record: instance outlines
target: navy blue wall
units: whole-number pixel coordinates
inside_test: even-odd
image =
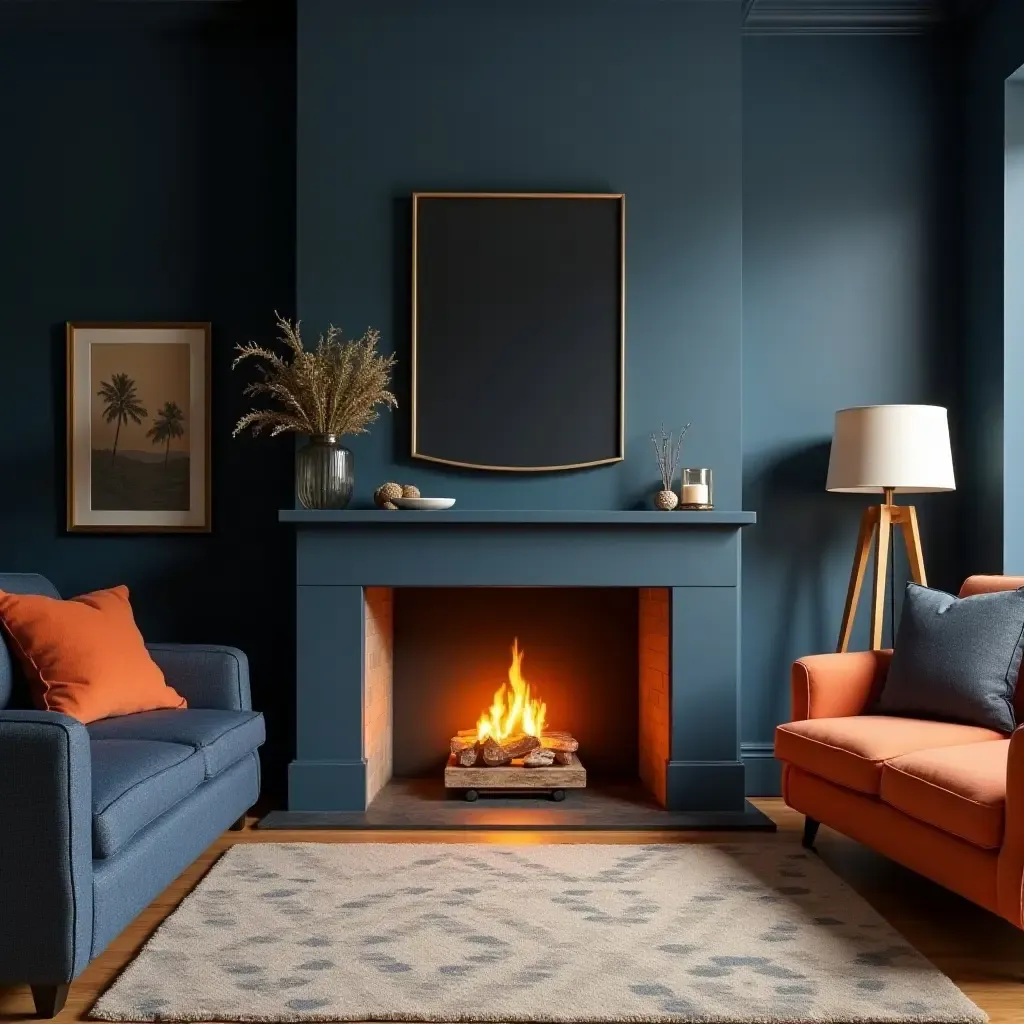
[[[0,5],[0,88],[6,144],[17,157],[0,162],[5,234],[0,249],[0,364],[10,385],[0,406],[0,567],[45,572],[67,593],[123,581],[131,586],[143,631],[150,637],[235,642],[252,656],[258,701],[271,713],[271,790],[292,742],[292,537],[275,523],[276,508],[291,501],[289,443],[229,439],[230,425],[245,404],[229,368],[233,343],[269,334],[272,308],[300,310],[309,333],[333,320],[352,333],[376,325],[400,357],[396,391],[408,396],[409,193],[416,189],[590,190],[627,192],[627,461],[613,468],[549,476],[456,474],[409,461],[407,407],[355,441],[358,499],[389,477],[457,496],[462,506],[622,508],[644,501],[657,482],[648,431],[692,419],[683,461],[715,466],[719,506],[755,508],[762,520],[745,538],[744,736],[748,755],[766,754],[773,724],[788,712],[787,675],[791,657],[834,645],[861,501],[822,492],[833,410],[848,403],[921,400],[961,406],[954,371],[958,295],[947,262],[958,250],[951,116],[955,61],[934,40],[741,37],[738,4],[597,0],[299,0],[299,6],[249,3]],[[212,318],[214,325],[214,520],[211,537],[88,537],[63,534],[63,320]],[[956,460],[966,490],[1002,500],[1002,335],[986,304],[992,262],[1002,251],[1002,77],[1022,61],[1023,19],[1006,0],[971,50],[975,136],[972,328],[984,358],[960,365],[981,432],[965,435]],[[934,582],[954,587],[964,567],[957,546],[961,492],[926,502],[925,548]],[[999,568],[975,551],[971,568]]]
[[[146,638],[238,644],[251,656],[256,701],[270,712],[268,775],[272,789],[292,745],[294,576],[291,536],[275,522],[277,506],[291,498],[291,459],[287,447],[230,439],[230,428],[244,404],[229,368],[234,344],[265,331],[274,305],[288,311],[294,304],[294,12],[287,3],[0,4],[0,98],[5,156],[0,162],[0,310],[0,371],[4,385],[0,413],[0,563],[5,571],[39,571],[66,594],[126,582]],[[89,536],[64,533],[64,320],[211,320],[213,324],[213,534],[209,536]]]
[[[859,520],[867,498],[826,494],[824,487],[834,412],[844,406],[893,402],[935,402],[957,409],[954,360],[957,307],[955,289],[956,177],[950,173],[954,108],[943,70],[945,53],[937,41],[920,38],[763,37],[744,40],[744,507],[758,510],[759,524],[744,534],[743,655],[744,685],[743,732],[749,758],[767,754],[774,725],[789,713],[788,670],[794,657],[835,648]],[[957,587],[960,568],[957,553],[958,496],[941,495],[918,501],[931,583]],[[867,647],[867,603],[859,616],[853,647]],[[759,785],[762,792],[774,775],[768,761]],[[907,578],[904,557],[895,565],[900,582]]]
[[[409,461],[409,422],[404,409],[354,442],[358,499],[367,504],[374,487],[388,478],[416,482],[427,492],[455,495],[463,507],[624,508],[647,500],[658,480],[648,434],[659,426],[693,422],[684,457],[686,464],[714,466],[717,505],[734,510],[741,502],[741,43],[739,3],[665,3],[660,0],[455,0],[426,4],[416,0],[300,0],[298,19],[297,299],[300,313],[309,327],[333,320],[353,333],[375,324],[401,360],[396,393],[409,394],[409,195],[413,190],[619,191],[627,193],[627,461],[614,467],[569,475],[454,474]]]
[[[1021,545],[1024,518],[1019,503],[1006,506],[1014,491],[1004,491],[1004,460],[1019,461],[1024,438],[1024,405],[1020,398],[1020,381],[1004,374],[1004,81],[1024,63],[1024,6],[1017,0],[993,0],[976,30],[967,39],[964,66],[964,119],[966,131],[966,208],[963,274],[966,285],[963,358],[965,442],[963,474],[967,499],[965,505],[965,546],[970,563],[977,571],[1000,572],[1005,566],[1009,571],[1024,572]]]
[[[1020,80],[1011,81],[1006,88],[1005,144],[1006,148],[1004,271],[1005,289],[1004,350],[1005,436],[1003,467],[1005,521],[1009,526],[1004,535],[1004,571],[1024,575],[1024,518],[1024,460],[1020,457],[1024,448],[1024,403],[1020,399],[1020,386],[1024,378],[1024,75]]]

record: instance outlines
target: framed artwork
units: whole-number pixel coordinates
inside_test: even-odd
[[[527,473],[571,470],[619,462],[624,458],[625,294],[625,196],[620,193],[457,193],[413,194],[411,454],[415,458],[471,469]]]
[[[70,531],[126,532],[208,532],[210,528],[210,323],[68,323],[66,330],[67,356],[67,526]]]

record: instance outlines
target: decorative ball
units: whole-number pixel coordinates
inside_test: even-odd
[[[384,509],[397,509],[397,506],[393,504],[393,499],[403,497],[403,489],[400,484],[392,482],[387,482],[379,487],[374,493],[374,501],[377,506]]]
[[[660,490],[655,497],[655,506],[657,510],[664,511],[672,511],[679,505],[679,497],[673,490]]]
[[[408,498],[421,498],[421,493],[419,488],[414,485],[406,484],[401,486],[401,497]]]

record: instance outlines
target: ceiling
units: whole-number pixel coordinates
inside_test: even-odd
[[[744,0],[746,32],[772,34],[830,33],[843,34],[918,34],[940,26],[961,24],[978,15],[990,0]]]
[[[840,34],[844,35],[857,34],[918,34],[943,26],[961,26],[976,18],[993,0],[741,0],[744,17],[744,31],[748,34]],[[0,6],[21,4],[41,6],[51,0],[0,0]],[[93,3],[106,3],[110,0],[88,0]],[[154,0],[127,0],[138,3]]]

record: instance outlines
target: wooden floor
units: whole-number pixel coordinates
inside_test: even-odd
[[[994,1024],[1024,1024],[1024,934],[1000,919],[823,827],[817,845],[823,860],[867,899],[883,916],[989,1014]],[[721,833],[674,834],[631,832],[587,833],[487,833],[311,831],[257,831],[250,828],[243,832],[228,832],[152,903],[73,985],[65,1011],[56,1019],[63,1022],[83,1020],[93,1002],[131,959],[155,928],[199,881],[221,853],[234,843],[308,841],[317,842],[477,842],[518,844],[553,843],[712,842],[727,837]],[[728,833],[729,842],[761,842],[798,843],[803,818],[784,807],[779,799],[762,799],[754,802],[779,823],[777,835]],[[0,1021],[21,1021],[33,1016],[31,997],[27,988],[0,989]]]

